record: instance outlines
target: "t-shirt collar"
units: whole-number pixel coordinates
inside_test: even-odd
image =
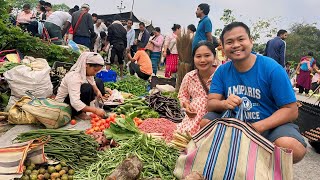
[[[200,18],[199,24],[201,22],[209,16],[207,15],[205,15],[201,20]]]

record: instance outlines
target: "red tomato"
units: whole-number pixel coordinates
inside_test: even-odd
[[[104,127],[106,126],[102,125],[98,128],[102,131],[106,128]]]
[[[96,118],[91,119],[95,121],[95,122],[99,121],[99,118],[96,117]]]
[[[93,120],[91,120],[90,123],[93,124],[96,122]]]
[[[117,114],[113,113],[112,114],[111,113],[109,117],[112,118],[116,118]]]
[[[125,115],[123,114],[120,115],[121,118],[125,118]]]
[[[100,124],[105,124],[106,122],[105,118],[104,120],[103,118],[100,122],[102,123]]]
[[[70,121],[71,126],[72,125],[75,125],[77,123],[76,120],[75,121],[74,119]]]
[[[111,122],[115,122],[115,117],[109,117]]]
[[[94,131],[99,132],[100,130],[98,126],[96,126],[92,129],[94,129]]]
[[[110,126],[109,122],[108,124],[107,122],[105,125],[105,128],[109,128]]]
[[[94,131],[94,129],[90,129],[85,133],[88,134],[92,134]]]
[[[91,113],[93,114],[90,114],[91,119],[92,118],[96,118],[97,116],[98,115]]]

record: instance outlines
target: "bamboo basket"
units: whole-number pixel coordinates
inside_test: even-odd
[[[181,34],[177,40],[177,48],[179,56],[178,70],[177,74],[176,91],[178,92],[179,90],[184,76],[193,69],[193,65],[192,48],[192,43],[193,39],[191,38],[190,34],[186,33],[186,31],[182,33]]]
[[[294,123],[298,125],[300,130],[301,134],[308,139],[311,146],[314,147],[317,152],[320,153],[320,102],[317,104],[312,104],[305,102],[301,102],[300,100],[299,105],[299,113],[298,118]]]

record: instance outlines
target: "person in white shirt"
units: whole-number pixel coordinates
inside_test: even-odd
[[[50,38],[58,38],[58,40],[52,42],[56,44],[62,44],[63,37],[69,28],[70,27],[72,18],[71,13],[73,11],[69,10],[69,14],[68,12],[58,11],[53,12],[47,19],[44,25],[47,30],[49,34]]]
[[[128,19],[127,22],[126,31],[127,29],[127,47],[126,49],[128,53],[129,51],[132,57],[134,56],[133,50],[131,49],[134,43],[135,37],[135,30],[132,28],[133,22],[131,19]]]
[[[103,23],[101,19],[97,19],[96,23],[94,25],[94,32],[95,32],[97,37],[95,41],[94,48],[94,52],[96,52],[100,49],[101,45],[102,41],[101,43],[101,38],[100,34],[101,32],[105,32],[107,35],[107,29],[108,29],[106,25]]]
[[[101,90],[101,83],[104,84],[99,78],[98,81],[93,78],[102,68],[104,65],[104,61],[100,54],[92,52],[85,52],[80,55],[77,61],[72,67],[62,80],[55,99],[59,102],[64,102],[71,105],[72,109],[72,115],[84,120],[91,119],[85,112],[90,112],[95,114],[101,117],[105,115],[105,111],[102,109],[90,106],[90,102],[96,98],[102,98],[103,88]]]

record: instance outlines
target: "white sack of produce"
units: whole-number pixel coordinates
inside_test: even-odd
[[[8,83],[11,90],[11,95],[19,99],[26,95],[25,91],[30,91],[35,97],[40,98],[45,98],[52,95],[53,90],[53,86],[51,82],[49,72],[50,74],[51,69],[46,60],[40,59],[28,58],[25,62],[30,62],[29,65],[20,65],[4,73],[4,76]],[[11,101],[9,104],[13,104]],[[11,100],[15,98],[10,98]]]

